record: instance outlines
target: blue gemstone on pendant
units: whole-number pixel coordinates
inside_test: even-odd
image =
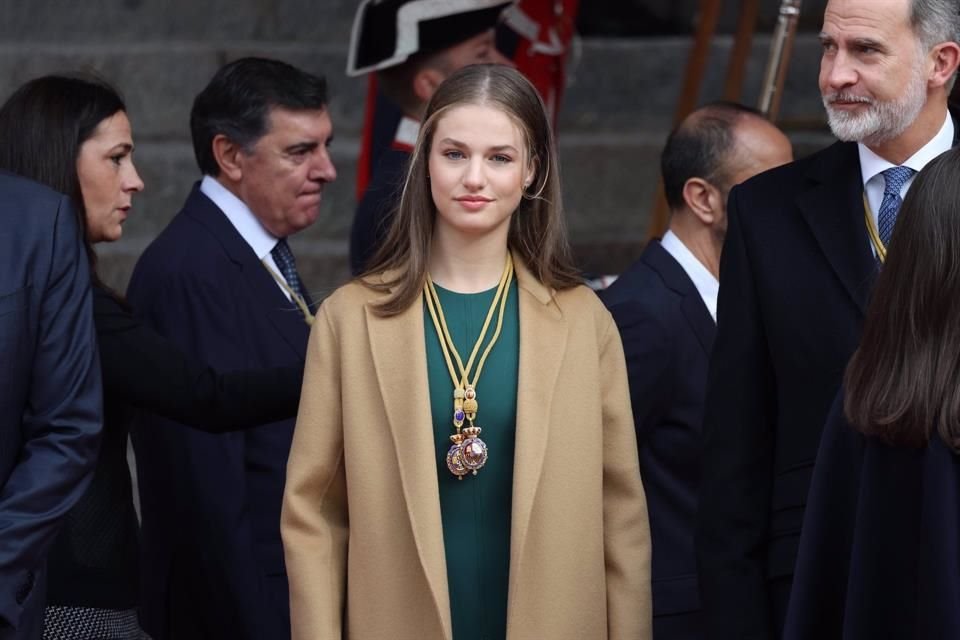
[[[465,413],[461,410],[457,410],[454,415],[454,419],[458,421],[463,421],[465,417]]]

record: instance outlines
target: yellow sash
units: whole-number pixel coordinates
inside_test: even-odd
[[[879,235],[869,203],[867,199],[866,193],[863,193],[863,200],[866,226],[870,240],[873,246],[877,257],[881,264],[885,261],[886,255],[886,248]]]

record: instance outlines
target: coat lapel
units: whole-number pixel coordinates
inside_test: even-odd
[[[309,328],[302,314],[295,304],[288,300],[272,277],[262,264],[252,255],[243,266],[248,286],[254,291],[254,295],[259,299],[265,301],[264,313],[282,338],[301,358],[305,359],[309,335]]]
[[[399,315],[387,318],[377,316],[369,304],[366,309],[366,319],[373,361],[398,459],[401,482],[417,550],[448,640],[452,639],[452,633],[438,484],[430,405],[422,304],[415,303]]]
[[[365,311],[374,365],[398,458],[401,481],[417,549],[448,639],[452,638],[438,483],[435,464],[424,465],[423,460],[433,460],[435,453],[432,429],[423,426],[433,424],[429,404],[429,386],[426,367],[423,310],[419,303],[391,318],[378,317],[369,305]],[[549,435],[549,424],[555,384],[566,351],[567,325],[549,290],[537,281],[515,255],[520,323],[519,383],[517,395],[516,440],[515,460],[522,460],[524,464],[515,464],[511,532],[511,590],[519,587],[514,581],[522,558],[534,500],[538,487]]]
[[[196,185],[183,210],[212,232],[230,258],[244,274],[244,281],[252,290],[254,298],[262,303],[263,311],[282,339],[301,359],[305,359],[309,333],[309,328],[298,308],[289,301],[248,244],[221,210]]]
[[[716,323],[710,313],[697,290],[682,299],[681,308],[697,339],[704,351],[705,355],[710,357],[716,332]]]
[[[716,329],[716,324],[694,284],[681,265],[662,246],[658,240],[652,240],[648,244],[641,257],[646,264],[660,275],[667,287],[679,294],[682,298],[681,309],[707,356],[711,355]]]
[[[517,397],[516,438],[511,534],[511,553],[510,590],[514,591],[520,586],[516,581],[521,572],[516,570],[525,556],[524,549],[534,500],[538,487],[550,432],[549,428],[555,384],[565,355],[568,329],[567,324],[549,289],[543,286],[526,268],[518,256],[514,255],[519,297],[520,342],[519,351],[519,383]]]
[[[810,188],[799,196],[798,204],[819,245],[835,272],[862,313],[866,312],[870,292],[878,271],[878,265],[870,248],[863,220],[863,186],[856,143],[836,143],[823,154],[821,161],[812,167],[807,176],[811,183]],[[960,128],[957,114],[951,111],[955,126],[953,145],[960,143]]]
[[[863,187],[856,144],[851,143],[837,143],[823,154],[821,161],[812,167],[807,177],[811,184],[798,198],[798,205],[819,246],[833,270],[856,305],[864,314],[868,302],[870,289],[876,275],[877,265],[870,249],[864,222]]]

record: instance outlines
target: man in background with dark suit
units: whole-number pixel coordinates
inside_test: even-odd
[[[203,177],[190,194],[182,210],[145,252],[135,268],[128,296],[150,325],[184,349],[221,370],[293,366],[304,361],[313,303],[298,274],[287,239],[316,221],[325,185],[337,176],[327,148],[333,135],[324,80],[281,62],[247,57],[222,67],[194,102],[190,120],[195,153]],[[133,431],[140,483],[143,541],[143,627],[157,640],[282,640],[290,636],[287,585],[279,527],[286,463],[294,426],[294,419],[235,433],[212,435],[153,418]]]
[[[731,187],[758,173],[792,161],[791,144],[784,134],[755,111],[733,103],[715,103],[696,110],[670,135],[661,156],[661,171],[671,215],[669,229],[662,239],[649,242],[641,257],[610,288],[600,294],[619,327],[626,357],[643,480],[647,495],[653,545],[653,575],[654,637],[660,640],[696,640],[703,637],[693,540],[701,460],[701,424],[708,363],[714,337],[719,265],[726,227],[725,202]]]
[[[102,424],[102,400],[101,379],[92,312],[88,262],[78,231],[76,215],[66,197],[27,180],[0,172],[0,640],[40,640],[43,620],[45,559],[60,522],[85,491],[93,475]]]
[[[761,175],[732,190],[728,205],[730,221],[721,265],[718,330],[710,366],[704,424],[704,463],[696,542],[707,637],[740,640],[778,638],[783,627],[809,484],[822,429],[848,360],[858,344],[864,310],[902,199],[919,169],[954,144],[956,127],[946,105],[960,58],[958,0],[828,0],[821,35],[823,47],[819,84],[831,128],[841,141],[803,160]]]

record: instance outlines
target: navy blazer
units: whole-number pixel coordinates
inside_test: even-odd
[[[701,425],[708,364],[716,329],[715,323],[694,284],[678,262],[656,241],[649,242],[640,258],[601,295],[619,327],[626,358],[642,475],[647,498],[653,548],[652,567],[655,638],[690,637],[677,631],[661,629],[662,617],[697,613],[700,608],[694,549],[694,531],[701,466]],[[693,615],[687,625],[694,633],[699,621]]]
[[[893,448],[853,430],[843,416],[843,394],[841,390],[825,427],[810,489],[793,588],[784,633],[785,640],[872,640],[883,638],[927,640],[932,639],[960,638],[960,461],[934,430],[929,445],[922,449]]]
[[[171,638],[279,640],[289,637],[288,595],[279,525],[286,464],[295,421],[291,419],[236,433],[213,435],[156,418],[148,418],[157,424],[138,424],[133,430],[142,508],[142,595],[144,628],[156,639]],[[222,371],[303,364],[308,334],[305,321],[224,214],[195,186],[183,208],[138,260],[129,289],[129,299],[148,325],[183,349]]]
[[[102,395],[89,283],[89,266],[79,235],[76,216],[67,198],[35,183],[0,172],[0,638],[32,636],[11,633],[10,627],[37,628],[42,617],[43,594],[34,589],[49,547],[65,515],[85,491],[91,479],[97,453],[102,422]]]
[[[53,546],[48,559],[47,605],[130,610],[139,606],[139,525],[134,506],[128,458],[128,428],[131,415],[137,410],[149,411],[199,428],[223,432],[290,417],[296,414],[302,377],[302,366],[220,372],[191,357],[144,325],[114,294],[102,286],[93,286],[93,309],[102,373],[104,401],[104,425],[98,461],[91,486],[70,513]]]

